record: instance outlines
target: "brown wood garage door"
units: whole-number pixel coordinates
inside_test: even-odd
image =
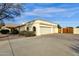
[[[73,28],[63,28],[63,33],[73,33]]]

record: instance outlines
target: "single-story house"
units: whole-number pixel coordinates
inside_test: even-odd
[[[20,31],[35,31],[35,33],[37,36],[40,35],[50,34],[54,33],[58,33],[58,29],[57,26],[58,24],[53,23],[43,20],[37,19],[39,20],[34,20],[21,25],[16,28]]]
[[[6,24],[6,25],[1,27],[1,29],[5,29],[9,30],[10,33],[12,29],[17,29],[17,26],[19,25],[13,24]]]

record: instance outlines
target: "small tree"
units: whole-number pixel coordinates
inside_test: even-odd
[[[17,16],[20,16],[22,11],[23,11],[23,6],[22,5],[24,4],[16,3],[0,3],[0,24],[1,26],[5,25],[4,20],[3,22],[4,19],[8,20],[13,18]]]
[[[79,26],[75,27],[78,28],[79,28]]]
[[[58,23],[57,27],[61,29],[62,28]]]

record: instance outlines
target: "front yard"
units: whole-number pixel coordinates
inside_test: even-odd
[[[79,35],[65,34],[49,34],[51,35],[46,35],[34,37],[22,37],[24,36],[20,37],[18,35],[16,36],[9,36],[6,38],[7,40],[0,41],[0,55],[8,55],[21,56],[19,55],[24,56],[55,56],[53,55],[58,56],[69,56],[67,55],[72,56],[79,55]],[[13,40],[10,39],[13,38]]]

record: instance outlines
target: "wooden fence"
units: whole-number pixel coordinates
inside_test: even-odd
[[[58,29],[58,33],[73,33],[73,28],[61,28],[63,29]]]

